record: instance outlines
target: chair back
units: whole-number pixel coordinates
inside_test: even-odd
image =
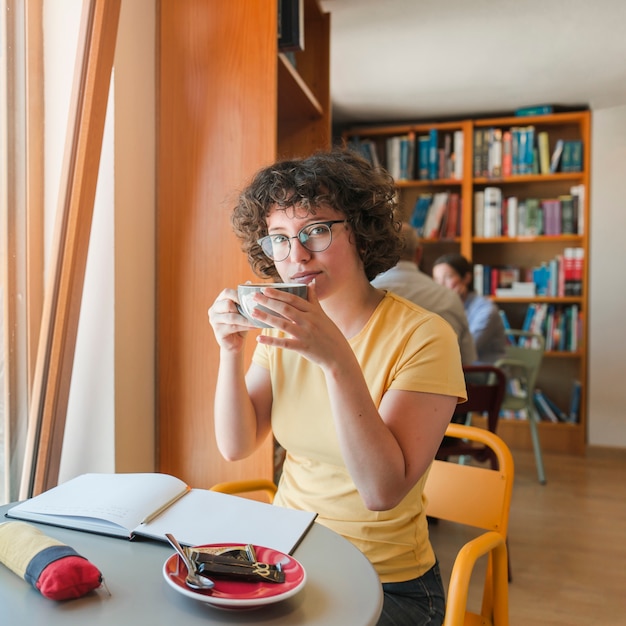
[[[479,624],[498,626],[508,626],[508,572],[506,540],[514,475],[514,463],[510,451],[501,438],[485,429],[457,424],[450,424],[445,435],[486,445],[497,458],[497,468],[458,464],[439,460],[433,461],[425,486],[426,513],[430,517],[478,528],[485,531],[461,546],[453,565],[448,586],[444,626]],[[482,605],[480,614],[468,610],[469,586],[477,561],[485,555],[488,559],[484,579]]]
[[[463,365],[467,394],[468,398],[466,402],[456,405],[455,415],[473,412],[478,413],[483,413],[487,415],[487,429],[491,432],[496,432],[499,414],[506,389],[506,375],[500,368],[487,364]]]
[[[507,377],[507,389],[502,404],[502,409],[515,410],[525,409],[532,410],[533,400],[533,394],[543,357],[545,346],[545,340],[541,334],[528,331],[509,329],[506,334],[513,338],[514,342],[506,347],[506,356],[494,364],[503,370]]]
[[[472,465],[465,465],[439,460],[433,462],[425,486],[428,516],[483,529],[496,531],[506,537],[508,529],[509,510],[513,483],[514,466],[511,452],[500,437],[482,428],[451,423],[446,430],[446,436],[457,438],[486,445],[493,453],[497,460],[497,469]]]
[[[500,411],[506,388],[506,376],[501,369],[489,364],[480,365],[467,365],[463,367],[468,398],[466,402],[457,405],[452,421],[458,423],[471,424],[472,413],[487,414],[487,431],[496,432]],[[497,459],[488,446],[482,445],[478,446],[472,442],[468,442],[445,436],[436,455],[436,459],[445,460],[453,456],[460,456],[460,463],[465,461],[464,457],[469,456],[481,462],[489,460],[495,469],[497,465]]]

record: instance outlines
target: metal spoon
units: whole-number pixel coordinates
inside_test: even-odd
[[[188,572],[185,583],[192,589],[205,590],[210,589],[214,587],[214,582],[208,578],[197,575],[193,564],[182,547],[173,535],[167,532],[165,536],[184,562]]]

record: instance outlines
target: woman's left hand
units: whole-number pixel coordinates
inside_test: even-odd
[[[280,348],[293,350],[309,360],[323,367],[337,361],[342,346],[353,353],[346,339],[338,327],[324,312],[317,297],[315,282],[313,280],[308,286],[307,300],[267,287],[262,293],[255,296],[256,302],[278,314],[274,315],[255,309],[254,317],[282,331],[284,335],[279,337],[263,334],[256,337],[259,343]]]

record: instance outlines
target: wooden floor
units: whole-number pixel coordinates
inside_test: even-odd
[[[586,457],[573,457],[560,455],[544,455],[547,483],[544,487],[537,482],[533,453],[513,451],[516,467],[516,474],[509,529],[509,541],[512,576],[510,587],[510,626],[626,626],[626,450],[611,450],[595,448],[589,450]],[[431,539],[440,561],[445,585],[458,547],[473,534],[444,521],[431,527]],[[469,605],[479,606],[482,589],[473,582]]]

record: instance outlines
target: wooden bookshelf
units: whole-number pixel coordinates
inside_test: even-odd
[[[305,50],[295,53],[295,66],[278,49],[277,0],[178,0],[158,3],[157,48],[158,52],[157,123],[157,330],[156,345],[158,470],[179,476],[189,484],[205,488],[222,481],[255,477],[272,478],[274,467],[272,438],[252,458],[234,463],[224,461],[218,451],[213,432],[213,404],[219,351],[207,318],[207,310],[222,289],[254,278],[229,222],[236,195],[258,169],[282,157],[301,155],[330,146],[329,54],[330,16],[321,10],[316,0],[305,0]],[[254,341],[247,348],[251,357]]]
[[[548,451],[583,454],[586,446],[587,419],[586,410],[588,323],[590,135],[590,114],[587,110],[536,116],[508,116],[441,123],[415,123],[384,125],[363,125],[343,130],[343,140],[348,143],[369,140],[375,144],[381,165],[387,166],[387,137],[406,135],[416,137],[429,134],[433,128],[438,132],[440,150],[442,136],[460,130],[463,134],[463,166],[459,177],[419,178],[419,163],[415,168],[410,179],[397,182],[402,217],[409,220],[419,195],[442,191],[455,192],[461,195],[461,226],[456,236],[424,239],[423,271],[430,273],[434,259],[442,254],[453,251],[460,252],[474,263],[497,267],[514,266],[529,269],[560,255],[567,248],[583,248],[582,291],[575,296],[551,296],[494,298],[500,308],[506,312],[513,327],[520,328],[528,305],[532,303],[544,303],[560,307],[576,305],[580,312],[578,345],[573,351],[551,350],[546,352],[537,385],[567,413],[574,379],[583,383],[578,423],[540,423],[540,434],[543,448]],[[583,184],[585,192],[580,214],[584,224],[582,231],[574,234],[537,234],[481,236],[475,232],[475,194],[489,186],[501,188],[503,197],[550,199],[569,194],[571,187]],[[545,173],[522,171],[505,175],[475,170],[475,133],[495,128],[503,133],[513,127],[534,127],[534,142],[540,132],[547,132],[550,157],[554,151],[557,140],[582,142],[582,166],[580,171],[558,171]],[[529,429],[525,421],[500,419],[499,432],[512,447],[531,448]]]

